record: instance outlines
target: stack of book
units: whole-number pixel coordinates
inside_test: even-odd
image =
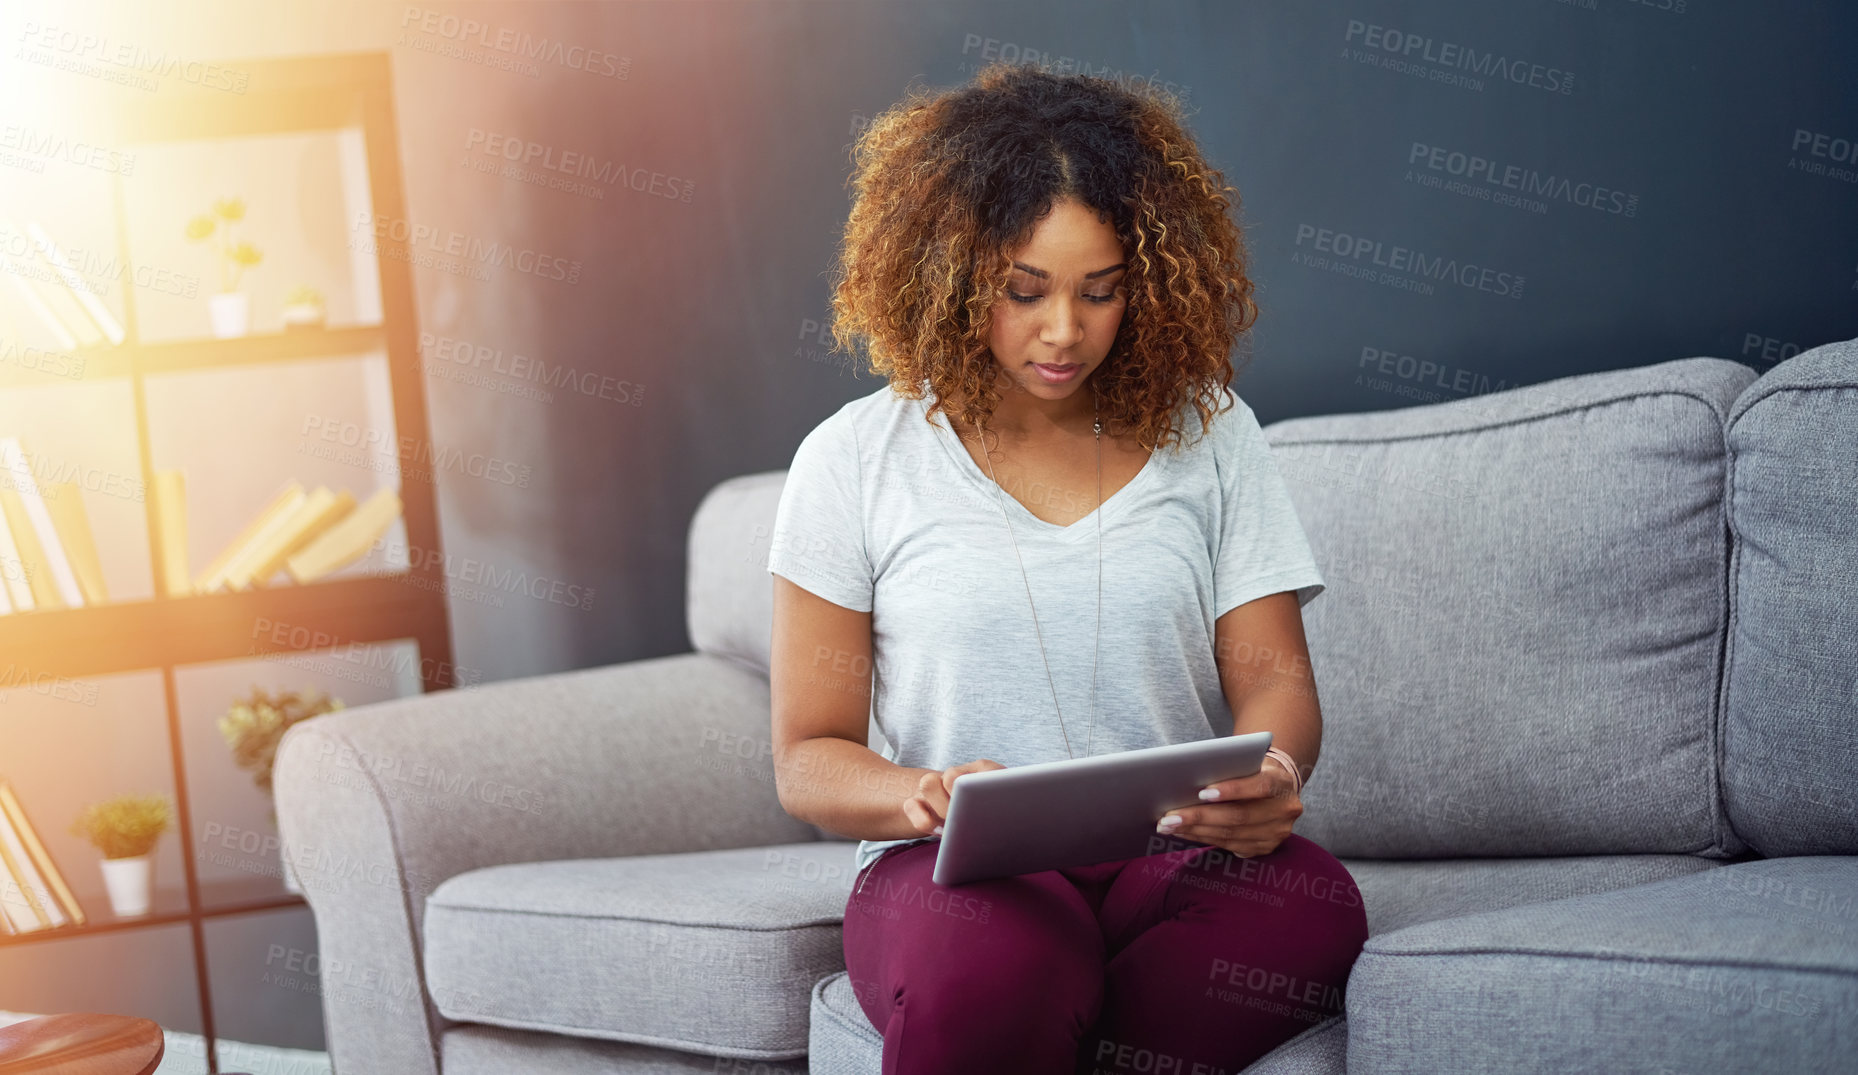
[[[186,552],[185,482],[181,471],[156,472],[154,498],[161,539],[163,588],[169,596],[245,590],[270,583],[280,572],[297,584],[316,580],[364,557],[400,514],[402,503],[394,489],[381,488],[360,504],[350,491],[320,486],[308,491],[299,481],[289,481],[203,571],[190,578]]]
[[[19,437],[0,438],[0,614],[52,608],[80,607],[108,600],[99,558],[83,503],[80,485],[74,481],[39,483]]]
[[[127,336],[124,327],[71,264],[83,260],[62,249],[36,219],[29,219],[23,230],[15,220],[0,218],[9,233],[30,238],[28,242],[9,243],[6,251],[0,251],[0,276],[11,284],[25,308],[38,318],[60,350],[67,351],[122,344]]]
[[[0,780],[0,933],[12,935],[86,923],[86,916],[27,819],[10,785]]]
[[[161,537],[161,575],[167,597],[244,590],[274,582],[281,574],[297,584],[322,578],[364,557],[401,513],[403,504],[394,489],[381,488],[359,504],[351,491],[319,486],[309,491],[299,482],[290,480],[202,572],[189,574],[184,476],[180,470],[156,471],[152,496]],[[19,437],[0,437],[0,614],[95,605],[108,601],[101,565],[78,481],[40,482]]]

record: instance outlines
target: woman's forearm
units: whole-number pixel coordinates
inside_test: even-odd
[[[1313,686],[1307,681],[1287,679],[1263,685],[1243,696],[1234,717],[1233,735],[1264,731],[1272,732],[1272,745],[1286,752],[1296,761],[1303,784],[1307,784],[1320,752],[1322,733],[1322,721]]]
[[[836,736],[819,736],[796,741],[775,758],[777,790],[782,806],[791,816],[847,838],[863,840],[909,839],[925,835],[913,826],[901,807],[915,792],[922,777],[937,770],[903,767],[889,761],[868,747]]]

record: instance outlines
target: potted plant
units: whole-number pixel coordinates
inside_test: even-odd
[[[284,298],[283,317],[285,331],[321,327],[326,319],[326,309],[322,294],[316,289],[308,285],[299,283]]]
[[[257,265],[262,259],[262,252],[246,240],[234,240],[232,226],[243,220],[246,206],[240,198],[215,199],[211,213],[194,216],[185,229],[189,241],[202,242],[213,240],[218,256],[222,286],[219,292],[209,297],[209,311],[214,337],[228,338],[245,335],[249,326],[249,296],[237,290],[239,279],[245,269]]]
[[[281,691],[273,696],[255,685],[248,697],[237,700],[217,722],[219,731],[231,749],[235,764],[251,773],[255,784],[269,796],[273,794],[272,771],[278,746],[286,731],[293,725],[320,715],[342,709],[344,702],[317,691]],[[288,867],[288,861],[280,845],[281,873],[287,890],[301,894],[302,889]],[[272,826],[277,826],[274,800],[268,814]]]
[[[170,827],[174,816],[167,796],[156,794],[144,796],[123,795],[94,804],[83,810],[70,831],[83,837],[103,853],[101,866],[112,910],[119,917],[142,915],[151,909],[153,849],[160,835]]]

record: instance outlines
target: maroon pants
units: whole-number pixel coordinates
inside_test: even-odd
[[[1135,1075],[1232,1075],[1309,1026],[1341,1013],[1348,975],[1368,935],[1360,893],[1344,866],[1320,846],[1294,833],[1269,855],[1242,859],[1222,849],[1157,835],[1153,855],[951,886],[931,881],[939,841],[893,847],[860,873],[846,908],[843,938],[847,969],[863,1010],[884,1037],[882,1075]]]

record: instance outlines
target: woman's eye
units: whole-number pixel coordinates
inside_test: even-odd
[[[1117,297],[1115,293],[1097,295],[1089,294],[1081,296],[1087,301],[1099,304],[1105,304],[1113,302]],[[1036,301],[1043,296],[1037,295],[1025,295],[1009,290],[1005,293],[1014,301],[1021,303],[1030,303]]]

